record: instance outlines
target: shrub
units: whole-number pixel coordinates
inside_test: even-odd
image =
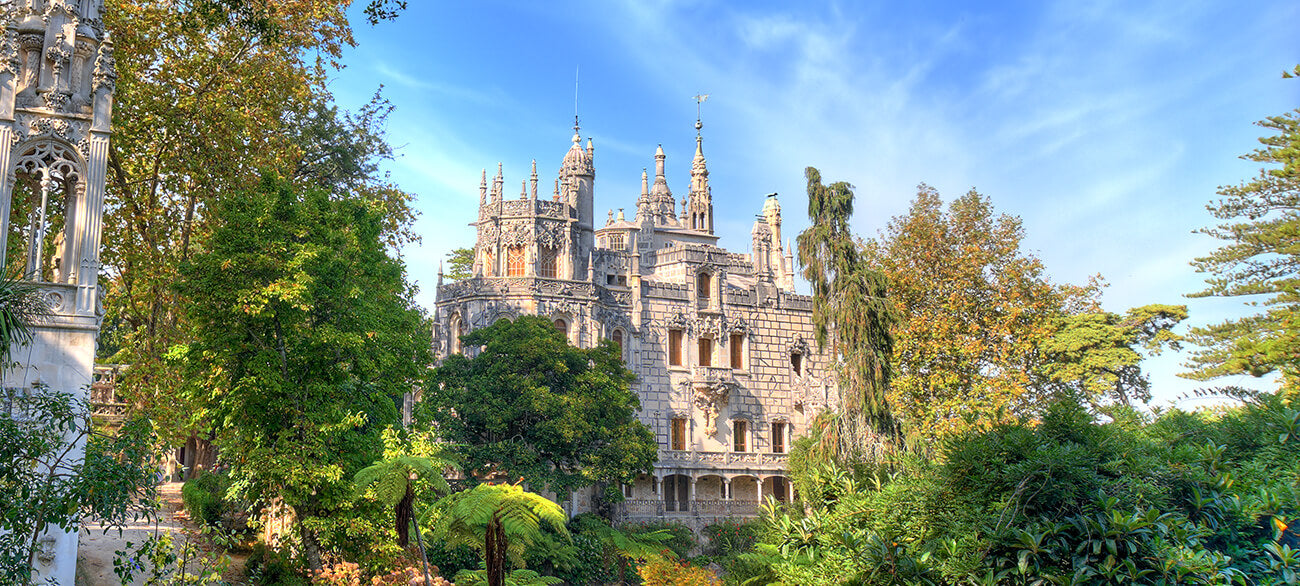
[[[182,488],[182,498],[185,508],[191,519],[198,523],[210,525],[220,525],[228,507],[224,497],[226,490],[229,486],[229,478],[223,474],[206,472],[198,477],[185,482]]]
[[[705,555],[721,558],[727,558],[752,550],[763,530],[763,522],[756,520],[745,522],[738,522],[730,519],[722,522],[706,526],[702,532],[709,542],[704,549]]]
[[[253,586],[308,586],[309,582],[298,572],[298,568],[287,553],[260,543],[254,547],[246,562],[246,571]]]
[[[666,531],[670,536],[667,540],[663,541],[663,545],[679,558],[684,559],[699,545],[693,532],[689,527],[677,522],[666,521],[662,522],[655,521],[653,522],[624,524],[619,529],[629,536],[633,536],[660,531]]]
[[[638,574],[642,579],[644,586],[718,586],[720,582],[715,574],[708,570],[682,561],[661,558],[647,561],[638,568]]]

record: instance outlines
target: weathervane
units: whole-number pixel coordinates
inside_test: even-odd
[[[701,118],[701,104],[709,98],[709,94],[698,94],[693,96],[697,103],[697,121],[695,126],[698,134],[702,127]]]

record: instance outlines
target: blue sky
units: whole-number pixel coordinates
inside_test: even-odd
[[[1240,300],[1185,300],[1203,282],[1187,262],[1215,248],[1215,240],[1191,232],[1212,222],[1205,208],[1219,186],[1252,177],[1259,166],[1237,158],[1257,146],[1256,120],[1300,107],[1300,80],[1282,80],[1280,74],[1300,63],[1300,4],[1290,0],[1247,2],[1053,0],[1003,3],[693,2],[662,0],[567,2],[413,2],[396,22],[358,26],[357,43],[330,87],[345,108],[363,104],[380,85],[395,107],[387,131],[400,156],[389,168],[396,182],[419,195],[421,244],[403,251],[425,306],[431,308],[438,261],[452,248],[470,245],[481,169],[503,164],[507,194],[512,194],[536,158],[543,187],[549,186],[572,135],[576,68],[582,135],[595,139],[597,210],[634,208],[643,167],[652,167],[655,146],[664,144],[670,187],[685,193],[694,141],[695,93],[712,95],[703,105],[704,139],[722,245],[747,253],[749,229],[766,193],[780,192],[787,235],[807,227],[803,168],[816,165],[827,180],[846,180],[857,187],[855,230],[874,237],[893,216],[904,213],[920,181],[933,185],[949,200],[974,187],[991,198],[997,210],[1023,218],[1026,248],[1042,257],[1054,282],[1080,283],[1098,272],[1110,283],[1103,302],[1113,312],[1148,303],[1188,303],[1195,323],[1210,323],[1242,312]],[[1167,404],[1200,385],[1174,377],[1182,357],[1170,353],[1147,362],[1158,404]],[[1247,378],[1218,381],[1223,384],[1262,384]]]

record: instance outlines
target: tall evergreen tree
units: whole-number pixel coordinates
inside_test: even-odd
[[[1258,139],[1263,146],[1242,158],[1266,165],[1253,180],[1219,188],[1220,199],[1206,206],[1223,223],[1199,231],[1226,242],[1220,249],[1191,263],[1201,272],[1208,273],[1207,287],[1191,297],[1244,297],[1264,308],[1260,313],[1192,329],[1188,338],[1201,347],[1185,366],[1191,368],[1186,377],[1201,380],[1236,374],[1262,376],[1279,370],[1290,384],[1300,375],[1300,108],[1256,123],[1274,134]],[[1300,65],[1283,77],[1300,77]]]
[[[861,256],[849,225],[853,210],[853,186],[843,181],[824,186],[818,169],[809,166],[806,171],[810,227],[797,236],[798,261],[804,277],[812,286],[814,302],[813,321],[817,344],[822,348],[830,348],[835,361],[840,391],[840,411],[833,428],[835,451],[842,458],[868,453],[882,448],[881,439],[893,437],[897,429],[894,414],[888,398],[893,344],[892,325],[896,318],[886,299],[887,280],[883,274],[869,267]]]

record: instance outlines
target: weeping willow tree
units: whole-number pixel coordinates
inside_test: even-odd
[[[810,226],[797,237],[798,260],[803,276],[811,285],[813,293],[813,320],[816,342],[822,350],[829,348],[835,367],[839,390],[840,410],[832,417],[819,419],[822,423],[817,443],[820,450],[833,454],[837,460],[878,459],[898,437],[898,426],[888,399],[893,341],[891,329],[896,317],[886,300],[887,279],[882,273],[869,267],[859,253],[859,247],[849,228],[854,196],[852,184],[840,181],[825,186],[817,169],[809,166],[806,171]]]

